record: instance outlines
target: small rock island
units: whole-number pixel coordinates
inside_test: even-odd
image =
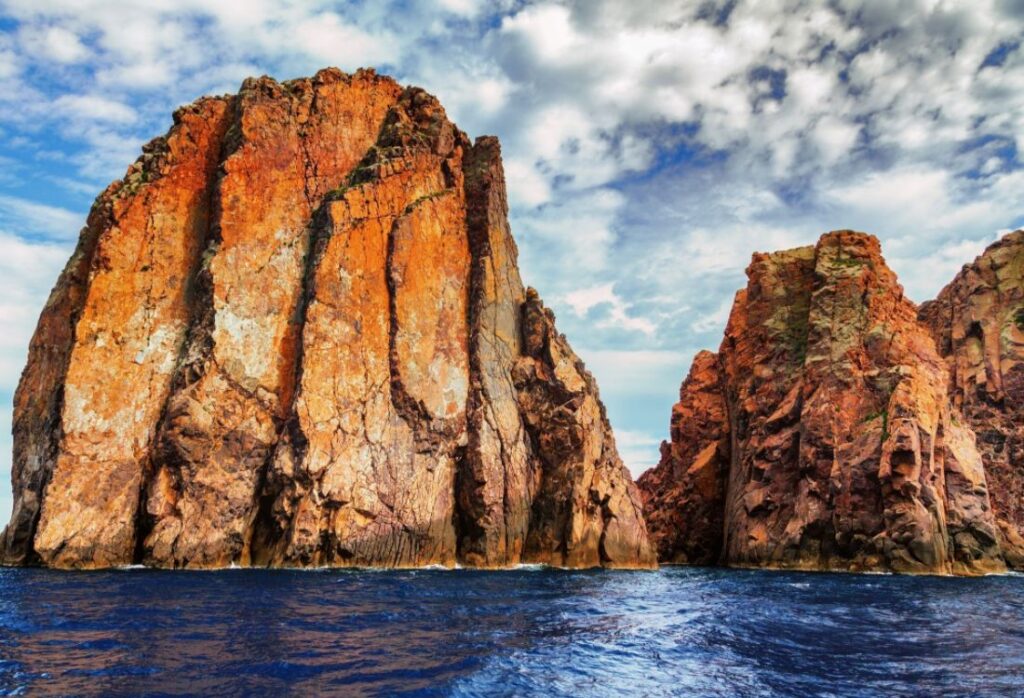
[[[932,301],[918,307],[905,297],[874,236],[840,230],[823,236],[815,246],[753,256],[746,289],[738,291],[719,352],[698,353],[672,412],[670,442],[663,443],[661,463],[639,478],[649,531],[662,562],[798,569],[978,575],[1024,566],[1024,278],[1024,230],[1007,235],[969,265]]]
[[[141,564],[172,569],[246,566],[505,567],[527,562],[566,567],[652,568],[657,564],[644,527],[640,495],[619,455],[595,382],[554,325],[554,316],[521,281],[509,226],[499,143],[489,136],[470,142],[428,93],[365,70],[350,75],[329,68],[308,79],[279,83],[267,77],[247,80],[237,95],[202,99],[176,112],[170,133],[147,144],[137,162],[96,200],[75,251],[43,310],[14,401],[13,517],[0,540],[0,560],[7,565],[96,568]]]

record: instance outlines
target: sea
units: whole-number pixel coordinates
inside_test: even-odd
[[[394,571],[347,570],[174,572],[138,569],[98,572],[0,569],[0,695],[150,695],[627,696],[1024,696],[1024,575],[959,578],[780,572],[671,567],[655,572],[585,571],[527,568],[505,571],[436,570]]]

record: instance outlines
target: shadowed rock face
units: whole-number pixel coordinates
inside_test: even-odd
[[[990,487],[992,504],[1006,562],[1013,567],[1024,570],[1024,230],[1017,230],[991,246],[971,264],[967,265],[936,299],[921,306],[919,317],[931,330],[940,354],[946,358],[949,371],[951,398],[975,432]]]
[[[638,481],[644,500],[646,523],[660,561],[678,564],[712,565],[718,561],[722,544],[725,496],[729,470],[730,441],[728,411],[724,395],[721,370],[717,355],[703,350],[696,357],[680,390],[680,400],[673,408],[670,427],[671,442],[663,442],[660,465],[644,473]]]
[[[14,513],[0,543],[3,563],[93,568],[142,562],[167,567],[462,564],[491,567],[537,562],[568,566],[652,567],[655,562],[643,522],[639,495],[620,460],[593,379],[554,328],[554,317],[520,281],[510,230],[498,141],[489,137],[472,144],[431,96],[365,70],[350,75],[327,69],[310,78],[280,84],[267,78],[246,81],[236,96],[202,100],[177,112],[171,132],[145,147],[143,157],[97,199],[76,249],[41,316],[15,401]]]
[[[872,236],[844,231],[824,235],[816,246],[753,256],[747,288],[737,295],[719,354],[699,354],[673,414],[672,442],[663,446],[661,464],[640,478],[650,532],[663,561],[805,569],[875,570],[975,574],[1004,568],[982,463],[973,434],[948,398],[948,373],[926,328],[917,321],[916,310],[881,257],[878,241]]]

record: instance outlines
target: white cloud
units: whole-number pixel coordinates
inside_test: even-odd
[[[673,249],[664,251],[666,259],[678,265],[686,265],[687,273],[696,278],[741,270],[747,266],[754,252],[765,252],[796,247],[807,243],[809,237],[789,228],[773,227],[751,223],[738,226],[730,226],[715,228],[697,228],[685,234],[681,241],[674,241],[665,246]]]
[[[651,434],[652,433],[625,429],[620,429],[615,431],[616,443],[620,456],[633,475],[637,477],[651,467],[657,464],[660,457],[660,445],[663,439]]]
[[[475,17],[482,9],[483,3],[478,0],[439,0],[438,4],[445,10],[454,14],[466,17]]]
[[[591,349],[584,347],[576,351],[595,375],[608,376],[599,384],[603,396],[612,393],[620,395],[643,396],[660,395],[666,393],[666,385],[671,386],[667,393],[673,403],[677,395],[677,387],[682,381],[689,363],[696,351]]]
[[[658,462],[660,441],[667,438],[671,407],[678,398],[678,389],[695,351],[670,351],[642,350],[630,351],[591,349],[576,349],[589,369],[598,379],[602,399],[606,406],[615,431],[616,441],[620,455],[635,477]]]
[[[169,66],[156,60],[142,61],[129,65],[119,65],[99,71],[96,78],[99,85],[108,85],[131,88],[142,89],[161,87],[169,84],[176,76]]]
[[[513,204],[530,208],[536,207],[550,200],[551,196],[551,189],[545,177],[535,169],[531,162],[514,156],[505,160],[505,170],[507,185],[509,189],[509,197]]]
[[[591,189],[575,196],[548,202],[545,206],[528,211],[521,211],[516,218],[518,236],[538,242],[535,248],[524,252],[525,263],[531,267],[542,268],[552,272],[557,268],[563,269],[558,284],[550,287],[558,294],[590,283],[582,280],[605,269],[616,235],[612,223],[626,200],[620,193],[610,189]]]
[[[834,204],[834,218],[843,222],[843,226],[873,232],[881,237],[886,258],[899,275],[908,295],[919,302],[933,297],[961,266],[972,259],[979,246],[992,241],[997,231],[1007,227],[1024,213],[1018,206],[1024,181],[1024,172],[996,173],[984,180],[961,180],[948,170],[909,166],[888,171],[873,173],[860,182],[834,188],[828,195]],[[956,260],[955,255],[961,252],[969,253]]]
[[[95,196],[97,192],[95,184],[68,177],[59,176],[55,176],[49,179],[64,190],[70,193],[91,197]]]
[[[137,115],[134,109],[120,102],[97,95],[77,94],[59,96],[54,102],[54,108],[60,113],[76,120],[85,120],[117,124],[130,124],[136,120]]]
[[[646,318],[631,316],[630,305],[614,292],[612,284],[604,284],[572,291],[565,295],[564,302],[569,305],[578,317],[585,317],[595,308],[607,307],[606,317],[598,318],[595,324],[599,328],[613,328],[639,332],[650,337],[654,335],[657,328],[654,322]]]
[[[78,213],[59,207],[42,204],[14,196],[0,195],[0,225],[10,230],[16,230],[20,235],[30,238],[44,238],[58,240],[74,240],[86,220],[84,214]]]
[[[0,231],[0,322],[6,330],[0,337],[0,393],[12,392],[24,363],[29,339],[45,301],[71,251],[71,244],[41,243],[30,242],[9,233]]]
[[[350,65],[354,63],[373,65],[393,62],[397,56],[394,40],[387,36],[378,35],[374,36],[346,22],[337,13],[325,12],[313,16],[296,23],[291,29],[294,35],[295,46],[309,55],[313,59],[328,65]]]
[[[856,142],[860,129],[858,125],[829,116],[824,116],[816,125],[814,131],[814,140],[822,155],[825,164],[835,163],[850,152]]]
[[[9,80],[18,75],[20,62],[17,54],[13,51],[0,49],[0,80]]]
[[[717,307],[708,312],[704,312],[697,315],[691,326],[695,333],[702,334],[711,332],[719,334],[724,331],[730,313],[735,299],[728,297],[723,297]]]
[[[521,45],[522,49],[538,62],[560,65],[574,58],[570,53],[579,40],[571,21],[571,11],[567,6],[552,4],[539,4],[525,8],[520,12],[502,20],[500,32]]]
[[[613,285],[611,283],[577,290],[566,294],[565,301],[578,316],[584,316],[591,308],[605,303],[612,304],[619,300],[613,290]]]
[[[47,27],[31,27],[26,31],[22,33],[21,40],[27,51],[42,60],[54,62],[60,64],[71,64],[81,62],[89,56],[90,52],[75,33],[61,26],[49,26]]]
[[[465,108],[469,107],[478,109],[486,115],[491,115],[496,113],[507,105],[512,87],[509,81],[500,77],[475,76],[470,83],[465,85],[466,92],[454,101],[454,106]]]

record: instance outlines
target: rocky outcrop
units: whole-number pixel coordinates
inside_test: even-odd
[[[962,270],[934,301],[922,304],[919,316],[932,332],[940,354],[946,358],[950,377],[949,389],[953,404],[960,410],[975,433],[984,464],[1005,559],[1013,567],[1024,570],[1024,229],[1005,236]]]
[[[708,351],[698,353],[680,390],[680,400],[673,408],[670,426],[671,441],[662,443],[661,461],[658,466],[645,472],[637,483],[643,494],[647,527],[660,561],[675,564],[713,565],[718,561],[722,544],[726,490],[730,463],[730,426],[718,356]]]
[[[499,146],[493,137],[470,142],[431,96],[365,70],[352,75],[325,69],[312,78],[279,83],[267,78],[245,81],[239,95],[202,100],[175,113],[175,126],[97,200],[79,242],[40,319],[15,404],[14,513],[1,541],[4,563],[93,568],[142,562],[159,567],[468,565],[494,568],[536,561],[562,566],[652,567],[655,563],[642,518],[639,494],[620,461],[595,383],[553,325],[554,317],[520,281],[509,227]]]
[[[598,398],[596,384],[563,336],[556,332],[553,313],[542,305],[535,291],[528,289],[522,321],[525,358],[518,361],[512,373],[523,421],[533,447],[539,457],[542,471],[526,544],[529,558],[543,563],[587,568],[598,564],[618,566],[623,560],[656,558],[644,528],[640,496],[617,452],[604,408]]]
[[[882,258],[877,239],[845,230],[824,235],[816,246],[753,256],[746,290],[738,292],[719,354],[699,354],[673,414],[672,443],[664,445],[661,463],[639,480],[650,530],[662,560],[787,568],[976,574],[1004,569],[982,461],[973,435],[947,394],[948,373],[916,311]]]

